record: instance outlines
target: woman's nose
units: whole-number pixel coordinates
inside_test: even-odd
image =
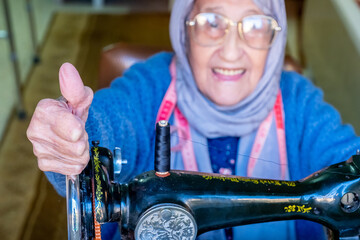
[[[223,60],[231,61],[235,61],[239,59],[244,53],[244,48],[246,44],[245,44],[244,40],[240,38],[237,28],[238,27],[232,26],[225,37],[224,41],[221,46],[222,50],[221,48],[220,55],[225,59]]]

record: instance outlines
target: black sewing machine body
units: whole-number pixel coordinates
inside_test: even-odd
[[[360,219],[359,201],[360,187],[360,155],[355,155],[345,162],[333,165],[313,174],[305,179],[297,181],[286,181],[250,178],[193,172],[179,171],[171,171],[165,172],[151,171],[140,174],[127,183],[121,184],[114,181],[114,175],[113,156],[108,149],[95,146],[92,149],[91,163],[80,177],[81,187],[82,238],[92,239],[92,235],[94,223],[91,217],[93,212],[98,223],[113,222],[119,222],[121,230],[122,239],[157,239],[160,235],[166,239],[172,239],[170,235],[174,234],[181,239],[195,239],[197,235],[212,230],[254,223],[295,219],[305,219],[321,223],[333,231],[335,238],[345,239],[359,235]],[[89,189],[89,181],[94,183],[92,193]],[[94,211],[89,211],[91,204]]]

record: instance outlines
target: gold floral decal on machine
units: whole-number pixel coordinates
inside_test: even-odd
[[[305,205],[299,206],[301,205],[289,205],[288,207],[284,207],[285,212],[291,213],[292,212],[309,213],[310,213],[310,212],[312,208],[312,207],[305,208]]]
[[[273,180],[259,179],[246,178],[238,177],[229,177],[217,176],[203,175],[203,179],[204,178],[207,180],[214,180],[212,179],[220,180],[226,182],[224,181],[238,182],[236,183],[243,182],[250,182],[254,184],[262,184],[273,185],[282,186],[295,187],[297,183],[290,181]]]
[[[101,214],[101,201],[103,193],[102,190],[100,177],[99,172],[100,172],[100,168],[99,151],[97,147],[95,148],[94,149],[94,163],[95,177],[96,191],[95,195],[97,200],[97,204],[96,209],[97,214]]]

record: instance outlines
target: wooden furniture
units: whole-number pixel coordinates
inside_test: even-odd
[[[123,72],[133,64],[138,62],[143,61],[152,55],[158,52],[163,51],[172,51],[167,47],[157,47],[126,43],[117,43],[108,46],[104,48],[101,54],[100,65],[99,69],[98,88],[100,89],[106,87],[108,87],[113,79],[119,76],[122,76]],[[284,69],[288,71],[295,71],[302,74],[302,68],[300,64],[291,56],[287,55],[285,58]]]
[[[99,74],[98,88],[103,88],[109,86],[112,80],[117,77],[122,75],[124,71],[132,65],[137,62],[143,61],[147,58],[156,53],[162,51],[171,51],[171,49],[164,47],[160,47],[140,45],[136,44],[124,43],[117,43],[108,46],[104,48],[101,54]]]

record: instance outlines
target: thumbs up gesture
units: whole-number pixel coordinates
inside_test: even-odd
[[[63,97],[57,100],[51,99],[44,99],[39,102],[36,108],[27,131],[27,136],[33,145],[33,150],[38,160],[38,166],[43,171],[50,171],[60,173],[66,175],[75,175],[80,173],[86,166],[89,160],[89,151],[88,136],[85,130],[85,125],[88,115],[88,111],[93,98],[93,91],[88,87],[84,86],[79,74],[73,65],[66,63],[61,66],[59,73],[59,81],[61,93]]]

